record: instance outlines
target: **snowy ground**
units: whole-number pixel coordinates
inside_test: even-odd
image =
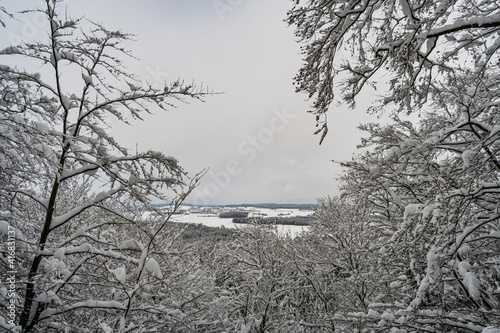
[[[243,224],[235,224],[232,222],[232,218],[219,218],[218,216],[221,212],[230,210],[247,211],[249,212],[249,217],[258,216],[272,217],[281,216],[291,217],[296,216],[309,216],[314,212],[310,210],[286,209],[271,209],[251,207],[231,208],[232,209],[217,207],[200,207],[184,206],[180,209],[186,212],[183,214],[173,216],[172,220],[176,222],[202,224],[207,226],[216,227],[223,226],[227,228],[240,228],[246,226]],[[276,228],[280,234],[284,234],[289,233],[293,236],[295,236],[303,231],[307,231],[308,227],[306,226],[284,225],[277,225]]]

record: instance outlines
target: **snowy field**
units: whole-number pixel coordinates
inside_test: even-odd
[[[227,228],[241,228],[245,226],[245,224],[236,224],[232,222],[233,218],[219,218],[218,215],[222,212],[235,210],[249,212],[248,217],[273,217],[282,216],[286,217],[303,216],[309,216],[314,212],[310,210],[288,209],[272,209],[251,207],[231,208],[231,209],[219,207],[200,207],[184,206],[180,209],[185,213],[172,216],[172,221],[176,222],[201,224],[212,227],[218,227],[223,226]],[[290,235],[295,236],[300,233],[308,230],[308,226],[284,225],[278,225],[276,226],[278,233],[283,234],[290,233]]]

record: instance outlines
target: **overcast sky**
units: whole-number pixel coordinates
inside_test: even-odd
[[[371,120],[365,111],[370,100],[369,96],[354,111],[341,106],[329,113],[329,133],[322,146],[318,145],[319,137],[313,135],[315,128],[315,117],[307,113],[310,104],[304,94],[295,93],[292,79],[301,65],[300,45],[295,41],[293,27],[288,27],[284,20],[292,2],[288,0],[150,0],[146,1],[132,0],[83,1],[69,0],[66,4],[72,17],[84,15],[90,19],[101,22],[109,29],[120,29],[137,35],[136,41],[128,46],[139,60],[130,63],[130,71],[139,75],[153,85],[163,80],[172,81],[179,77],[207,86],[212,90],[223,94],[206,97],[205,103],[194,101],[167,112],[152,110],[154,115],[145,117],[145,122],[134,123],[132,127],[114,126],[112,132],[124,146],[135,149],[137,143],[140,150],[159,150],[178,159],[186,171],[193,175],[204,169],[209,169],[202,182],[188,202],[203,204],[258,203],[263,202],[290,203],[314,203],[318,197],[337,194],[336,175],[341,171],[331,160],[349,160],[362,134],[356,129],[357,124]],[[37,1],[21,1],[23,5]]]

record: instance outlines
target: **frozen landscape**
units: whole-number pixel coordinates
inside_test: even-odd
[[[500,44],[500,7],[495,0],[383,0],[211,1],[35,0],[7,2],[0,6],[0,120],[0,331],[12,333],[134,333],[157,332],[190,333],[373,333],[500,333]]]
[[[235,205],[230,207],[218,206],[202,207],[204,206],[182,206],[178,214],[175,214],[171,220],[175,222],[201,224],[212,227],[239,228],[245,225],[241,223],[233,223],[233,218],[222,218],[218,216],[222,213],[236,211],[248,213],[248,218],[271,217],[300,217],[312,216],[315,212],[312,210],[280,208],[275,209],[271,208],[253,207],[248,205],[240,206]],[[308,226],[289,225],[279,224],[275,224],[276,231],[281,234],[289,234],[293,236],[308,230]]]

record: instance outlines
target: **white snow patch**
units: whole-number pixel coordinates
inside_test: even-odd
[[[96,169],[91,169],[87,171],[83,172],[87,175],[92,176],[96,174],[98,169],[99,168],[94,168]]]
[[[8,222],[4,220],[0,220],[0,232],[6,235],[8,234],[9,228],[10,226]]]
[[[402,8],[403,13],[407,18],[411,19],[412,17],[412,13],[407,0],[400,0],[401,10]]]
[[[242,324],[240,331],[240,333],[249,333],[252,327],[252,325],[251,324],[245,325],[247,324]]]
[[[491,131],[488,138],[492,138],[493,137],[499,133],[500,133],[500,124],[499,126],[495,126]]]
[[[70,237],[74,238],[83,236],[87,235],[86,231],[86,227],[81,227]]]
[[[464,166],[464,168],[469,168],[472,164],[472,160],[475,154],[475,151],[471,150],[467,150],[462,153],[462,158]]]
[[[409,204],[405,207],[404,214],[404,220],[406,221],[409,216],[416,215],[422,212],[423,208],[423,205],[421,204]]]
[[[440,138],[437,136],[432,136],[430,137],[424,141],[424,143],[429,144],[437,144],[435,143],[439,142]]]
[[[149,258],[151,259],[148,259],[145,265],[145,269],[149,274],[154,276],[159,279],[162,279],[163,277],[163,273],[162,275],[160,267],[157,262],[154,258]]]
[[[56,250],[53,256],[55,256],[53,257],[59,260],[63,260],[65,255],[65,248],[60,248]]]
[[[47,292],[43,292],[39,295],[36,297],[35,301],[42,303],[52,303],[56,304],[61,305],[62,303],[60,299],[54,292],[55,291],[49,291]]]
[[[101,191],[103,192],[99,192],[96,196],[94,200],[96,202],[98,202],[102,201],[107,198],[111,196],[109,192],[107,191]]]
[[[470,266],[471,267],[469,263],[465,261],[462,261],[458,263],[458,269],[461,276],[465,277],[466,273],[470,270]]]
[[[401,150],[397,147],[393,147],[388,151],[387,155],[387,159],[392,159],[398,155],[400,151]]]
[[[500,329],[499,327],[495,327],[489,326],[491,327],[487,327],[483,329],[481,333],[500,333]]]
[[[438,38],[435,37],[427,39],[426,46],[426,53],[430,53],[435,46],[436,44],[437,39]]]
[[[458,250],[458,253],[463,256],[464,255],[468,254],[467,253],[471,251],[471,247],[467,244],[462,245]]]
[[[393,314],[386,312],[384,312],[381,316],[382,319],[389,321],[391,321],[391,322],[395,320],[395,316]]]
[[[128,184],[130,185],[134,185],[138,182],[137,178],[134,175],[130,175],[129,179],[128,180]]]
[[[368,317],[375,318],[380,318],[380,314],[376,311],[372,309],[369,309],[367,315]]]
[[[108,325],[105,323],[100,323],[100,327],[101,327],[104,333],[113,333],[113,329]]]
[[[422,219],[426,219],[427,218],[433,213],[435,209],[437,209],[440,205],[439,203],[435,203],[427,206],[426,205],[422,212]]]
[[[489,236],[490,237],[496,238],[500,238],[500,231],[492,231],[494,230],[490,231]]]
[[[438,218],[442,216],[443,216],[443,214],[442,209],[438,208],[434,209],[436,210],[433,210],[432,214],[433,216],[431,221],[433,222],[431,223],[436,223]]]
[[[63,95],[61,95],[61,101],[65,109],[70,109],[71,107],[71,103],[70,99]]]
[[[7,47],[1,51],[0,50],[0,54],[19,54],[21,53],[20,49],[16,46],[10,46],[8,47]]]
[[[390,333],[405,333],[409,332],[407,330],[394,327],[392,327]]]
[[[122,241],[118,247],[121,250],[141,250],[141,252],[144,248],[144,246],[133,239]]]
[[[119,267],[113,270],[112,271],[112,272],[117,280],[122,284],[125,284],[126,280],[126,271],[125,267],[121,266],[123,267]]]
[[[37,130],[43,133],[50,133],[51,130],[48,125],[45,124],[40,122],[35,122],[34,125],[36,126]]]
[[[480,296],[480,282],[479,280],[474,273],[470,272],[466,272],[465,275],[463,279],[463,283],[467,289],[469,293],[469,294],[474,300],[478,300]]]
[[[395,289],[395,288],[399,288],[403,283],[400,281],[394,281],[390,283],[390,288]]]
[[[376,176],[380,175],[380,167],[378,165],[374,165],[376,166],[369,167],[369,171],[372,175]]]

